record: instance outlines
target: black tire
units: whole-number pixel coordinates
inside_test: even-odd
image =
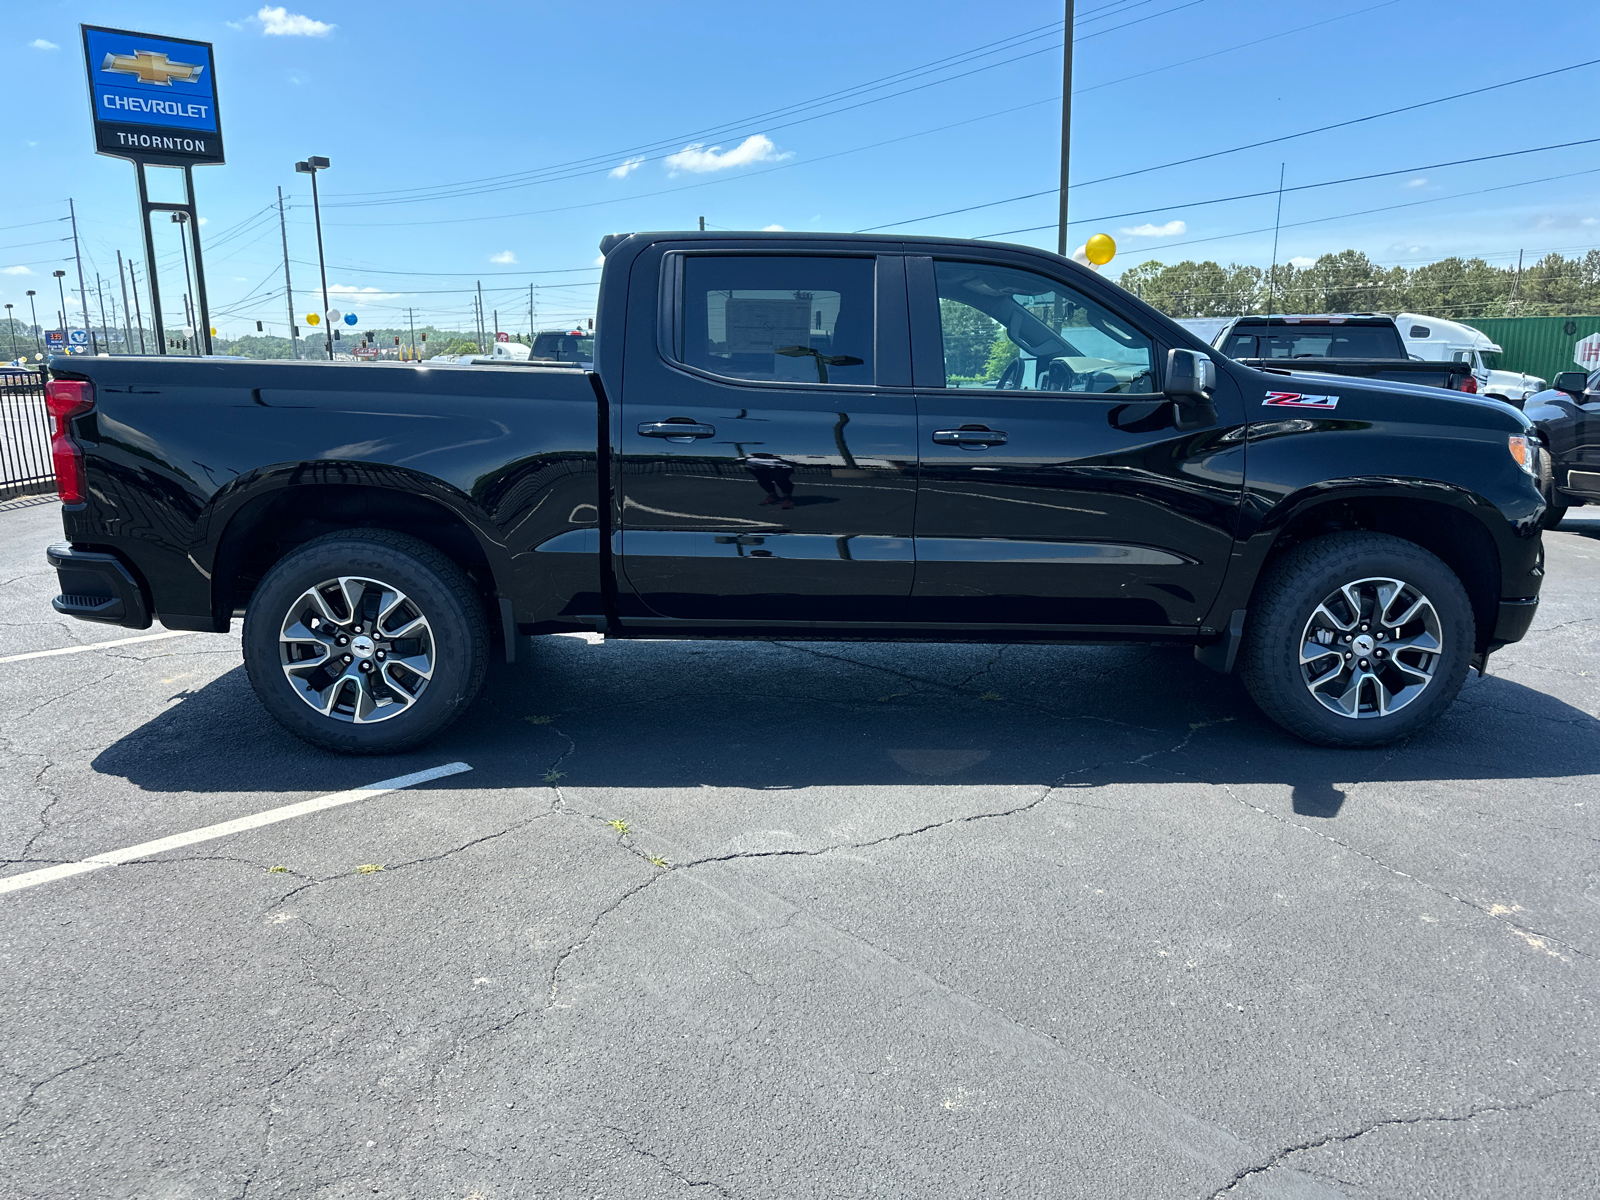
[[[1545,501],[1546,508],[1540,523],[1542,528],[1548,530],[1555,529],[1567,515],[1568,506],[1560,502],[1555,486],[1550,454],[1542,449],[1539,455],[1538,484]]]
[[[1286,553],[1258,585],[1246,623],[1239,663],[1242,681],[1261,711],[1289,732],[1314,743],[1332,747],[1378,746],[1409,736],[1436,719],[1453,702],[1464,682],[1476,644],[1476,623],[1471,604],[1459,579],[1440,559],[1412,543],[1384,534],[1349,532],[1319,537]],[[1395,625],[1420,595],[1424,604],[1411,622]],[[1387,623],[1374,616],[1388,594]],[[1302,667],[1302,648],[1310,646],[1314,661]],[[1439,647],[1436,652],[1416,647],[1431,640]],[[1397,655],[1384,648],[1403,644]],[[1409,590],[1390,591],[1396,581]]]
[[[480,690],[486,670],[489,638],[482,602],[461,569],[437,549],[415,538],[387,530],[365,529],[327,535],[298,547],[272,567],[249,601],[243,629],[243,655],[249,679],[264,708],[287,730],[317,746],[347,754],[390,754],[412,749],[437,735],[468,708]],[[381,624],[373,624],[382,603],[400,596]],[[383,640],[409,628],[418,636]],[[320,607],[312,593],[331,580],[336,586],[319,592]]]

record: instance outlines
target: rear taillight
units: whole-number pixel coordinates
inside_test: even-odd
[[[51,441],[52,457],[61,501],[65,504],[83,503],[86,498],[84,459],[82,448],[74,441],[69,423],[72,419],[92,411],[94,403],[93,385],[87,382],[55,380],[46,385],[46,405],[53,422]]]
[[[1478,390],[1477,381],[1473,375],[1469,374],[1462,377],[1460,388],[1461,391],[1468,393],[1476,394]]]

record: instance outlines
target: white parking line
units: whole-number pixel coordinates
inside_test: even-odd
[[[378,782],[355,789],[288,805],[119,850],[109,851],[78,862],[67,863],[0,879],[0,894],[16,891],[245,831],[331,808],[471,770],[468,764],[456,762],[415,773]]]
[[[73,654],[113,647],[159,640],[189,635],[190,631],[167,631],[159,633],[47,650],[23,653],[0,658],[0,664],[61,655]]]

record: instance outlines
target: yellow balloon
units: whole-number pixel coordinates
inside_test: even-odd
[[[319,324],[321,320],[320,314],[314,313],[308,313],[305,318],[307,325],[315,326]]]
[[[210,330],[211,335],[214,337],[218,336],[218,330],[213,326]]]
[[[1097,265],[1104,265],[1110,262],[1116,253],[1116,244],[1110,236],[1102,233],[1091,236],[1086,243],[1085,253],[1089,261]]]

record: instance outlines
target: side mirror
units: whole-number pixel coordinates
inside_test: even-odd
[[[1566,371],[1556,375],[1551,385],[1553,389],[1566,393],[1576,400],[1580,400],[1584,394],[1587,380],[1587,373],[1580,371]]]
[[[1178,401],[1188,400],[1208,402],[1216,384],[1216,367],[1211,359],[1194,351],[1183,349],[1171,349],[1168,355],[1165,392]]]
[[[1165,392],[1174,402],[1174,425],[1179,430],[1199,429],[1212,424],[1216,419],[1216,410],[1210,399],[1216,384],[1216,364],[1207,356],[1185,349],[1171,349],[1168,355]]]

